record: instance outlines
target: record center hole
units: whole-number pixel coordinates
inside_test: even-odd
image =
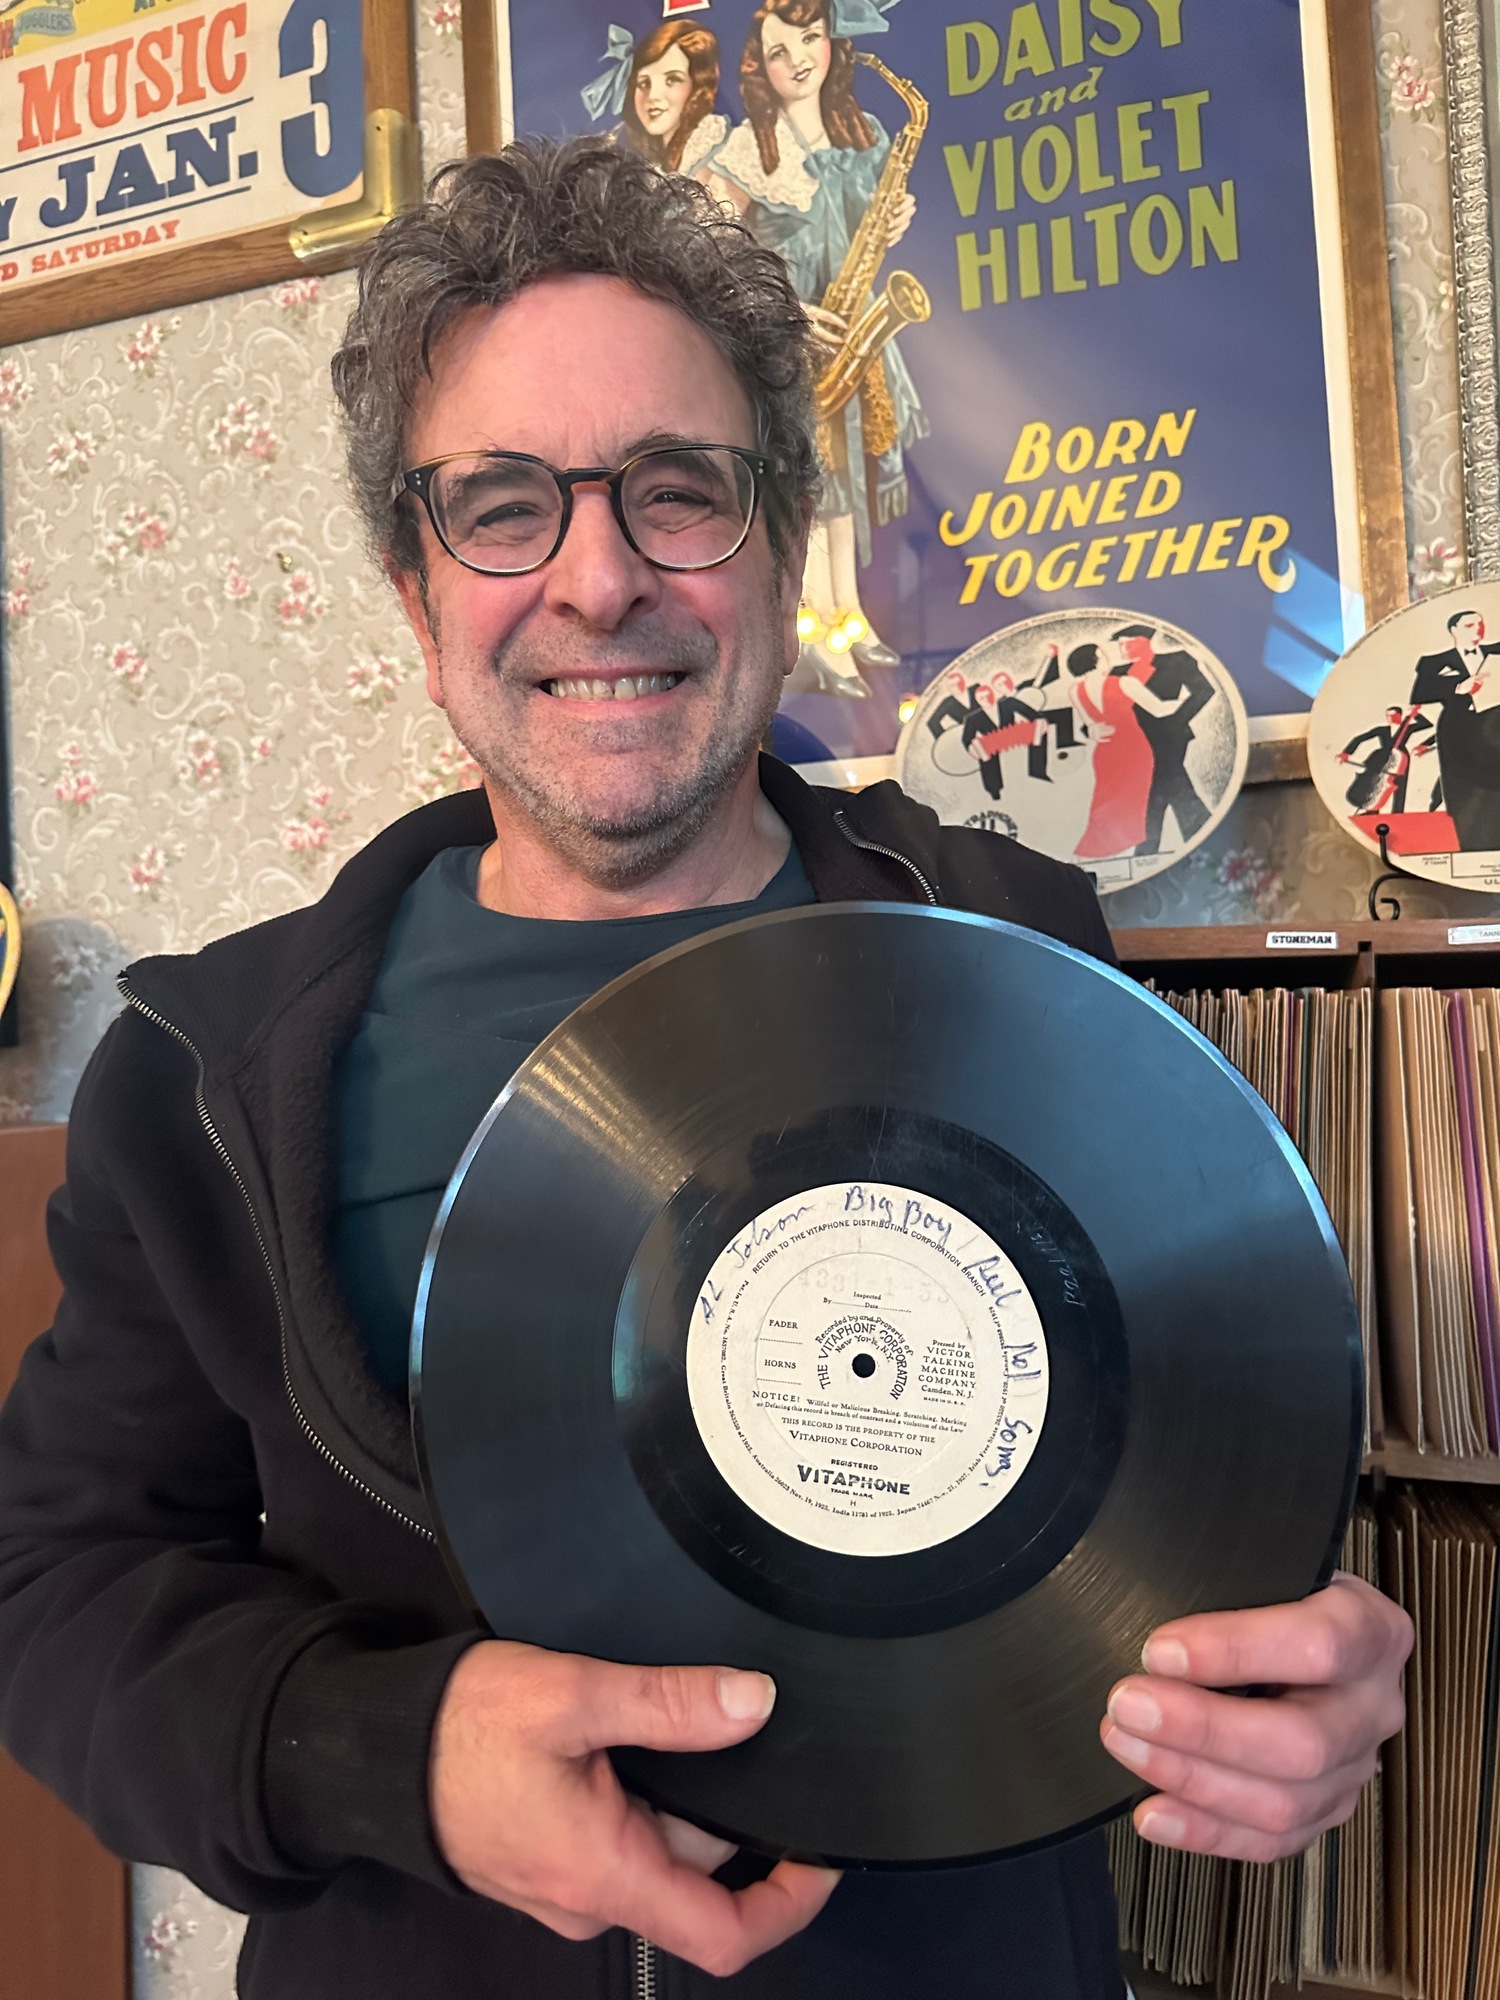
[[[874,1358],[867,1354],[861,1353],[855,1357],[852,1363],[853,1372],[862,1379],[867,1379],[875,1373],[877,1364]]]

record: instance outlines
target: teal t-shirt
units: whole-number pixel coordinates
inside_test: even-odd
[[[779,873],[754,902],[612,921],[561,922],[515,917],[484,908],[476,894],[481,847],[444,850],[412,885],[398,909],[360,1027],[336,1064],[334,1082],[339,1174],[333,1237],[334,1261],[379,1381],[405,1398],[411,1321],[426,1243],[443,1191],[477,1125],[517,1068],[578,1004],[646,959],[724,924],[816,900],[795,845]]]

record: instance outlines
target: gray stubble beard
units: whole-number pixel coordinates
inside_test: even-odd
[[[766,735],[779,703],[781,685],[768,682],[766,701],[730,737],[716,730],[710,737],[705,761],[656,799],[647,810],[621,819],[607,819],[587,814],[559,788],[549,787],[507,760],[486,740],[481,718],[447,711],[455,733],[495,790],[510,799],[530,818],[557,855],[597,887],[624,890],[651,878],[686,852],[707,826],[719,806],[739,782]],[[692,672],[719,665],[719,647],[705,634],[705,645],[696,647],[679,634],[656,642],[639,670]],[[629,664],[618,652],[611,659],[555,668],[554,678],[592,677],[601,665]],[[489,665],[493,680],[504,682],[506,661],[514,658],[519,643],[511,640]]]

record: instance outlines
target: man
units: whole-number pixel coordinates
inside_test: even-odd
[[[1404,813],[1413,756],[1430,754],[1434,746],[1431,742],[1412,746],[1415,737],[1425,732],[1431,734],[1433,726],[1417,707],[1404,711],[1398,704],[1388,707],[1384,725],[1365,730],[1352,738],[1338,755],[1338,762],[1360,766],[1345,795],[1355,814]]]
[[[1452,819],[1461,852],[1500,851],[1500,710],[1492,705],[1493,660],[1500,647],[1486,643],[1484,617],[1470,609],[1450,616],[1446,625],[1453,643],[1447,652],[1421,657],[1416,668],[1411,696],[1412,706],[1439,706],[1436,741],[1444,807]]]
[[[994,684],[977,683],[970,689],[961,674],[952,676],[960,691],[945,698],[927,722],[935,742],[948,726],[959,728],[964,749],[973,756],[987,796],[998,803],[1004,792],[1003,753],[1024,743],[1030,755],[1034,745],[1036,711],[1018,698],[1010,675],[998,675]]]
[[[1186,758],[1193,741],[1193,720],[1213,699],[1214,689],[1195,658],[1183,651],[1157,653],[1153,627],[1134,623],[1112,635],[1126,659],[1157,698],[1170,703],[1183,696],[1172,713],[1161,717],[1140,706],[1136,717],[1151,748],[1154,764],[1143,839],[1135,852],[1153,856],[1161,851],[1167,809],[1175,815],[1180,842],[1185,846],[1211,817],[1186,770]]]
[[[940,741],[945,730],[953,727],[959,731],[963,750],[972,752],[976,739],[992,731],[996,725],[994,716],[985,706],[985,697],[992,698],[992,692],[982,682],[970,685],[962,672],[950,672],[947,678],[951,690],[929,716],[927,726],[935,744]]]
[[[177,1867],[251,1916],[239,1987],[252,2000],[792,1999],[859,1994],[863,2000],[1119,2000],[1112,1911],[1100,1836],[979,1869],[856,1876],[753,1860],[624,1796],[605,1753],[612,1744],[711,1752],[754,1733],[777,1691],[730,1661],[660,1671],[557,1656],[476,1633],[433,1540],[408,1439],[403,1343],[425,1226],[473,1122],[524,1050],[599,982],[672,941],[755,910],[821,899],[941,900],[1041,927],[1106,956],[1110,943],[1084,878],[1003,840],[939,825],[888,784],[855,798],[813,791],[757,750],[796,652],[797,593],[818,478],[804,317],[781,267],[689,184],[590,143],[468,161],[376,241],[336,369],[356,492],[426,658],[430,689],[485,773],[485,788],[402,819],[347,866],[321,903],[185,958],[145,961],[79,1092],[52,1241],[66,1291],[54,1330],[32,1349],[0,1425],[0,1709],[10,1747],[124,1854]],[[1152,1795],[1137,1814],[1150,1839],[1260,1858],[1296,1849],[1349,1812],[1401,1710],[1402,1614],[1347,1579],[1304,1604],[1184,1621],[1154,1636],[1147,1672],[1115,1689],[1104,1741]],[[1285,1683],[1281,1699],[1247,1702],[1209,1689]],[[663,1045],[713,1025],[663,1021]]]
[[[1028,777],[1040,782],[1051,783],[1049,750],[1054,736],[1060,762],[1079,746],[1076,732],[1078,720],[1069,689],[1063,682],[1060,646],[1054,642],[1049,645],[1044,666],[1033,678],[1020,684],[1018,691],[1039,697],[1038,727],[1028,755]]]

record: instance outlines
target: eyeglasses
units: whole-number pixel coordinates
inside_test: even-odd
[[[560,470],[531,455],[496,451],[446,455],[405,472],[396,482],[393,498],[409,492],[422,501],[442,546],[463,566],[488,575],[520,575],[543,567],[561,548],[571,520],[574,490],[578,485],[606,484],[618,526],[628,543],[646,562],[666,571],[702,571],[727,562],[743,547],[755,520],[762,483],[771,469],[769,459],[738,447],[684,443],[644,450],[620,466]]]

